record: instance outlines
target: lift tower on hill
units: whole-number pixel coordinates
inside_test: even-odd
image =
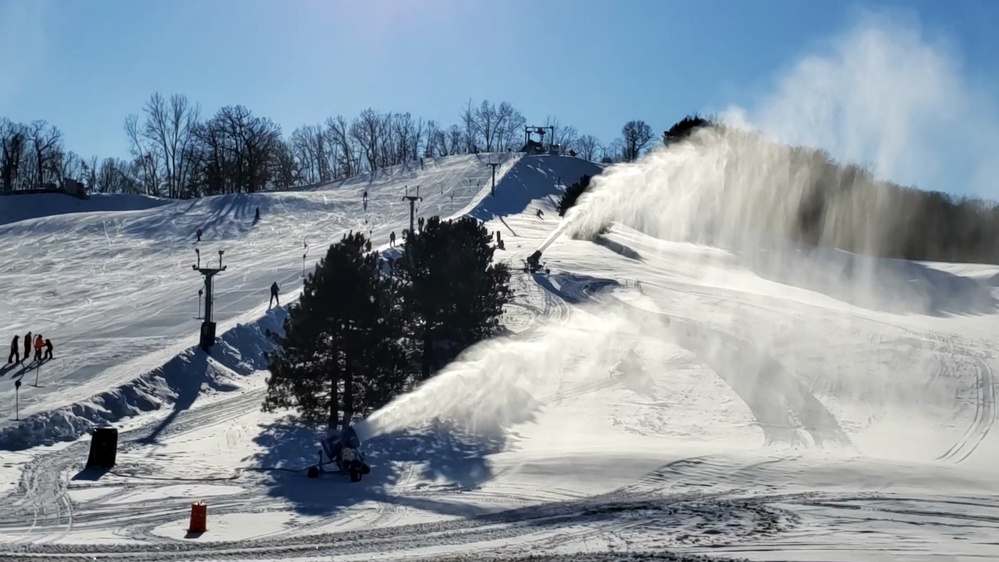
[[[419,196],[419,185],[416,186],[416,195],[410,195],[408,185],[405,187],[406,191],[406,195],[403,196],[403,200],[408,200],[410,207],[410,226],[408,239],[413,236],[415,227],[415,205],[417,201],[422,201],[422,197]]]
[[[496,184],[495,180],[496,178],[496,169],[500,164],[500,162],[488,162],[487,165],[491,167],[492,176],[491,191],[491,196],[495,197],[495,188]]]
[[[201,326],[199,346],[207,353],[215,343],[216,335],[216,323],[213,317],[213,304],[214,300],[213,291],[213,280],[214,276],[226,270],[226,266],[222,265],[222,257],[225,250],[219,250],[219,264],[217,268],[207,267],[201,267],[200,262],[200,249],[194,248],[198,257],[197,264],[191,267],[204,276],[204,318]]]

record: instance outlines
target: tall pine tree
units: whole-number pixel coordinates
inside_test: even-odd
[[[492,335],[498,325],[503,306],[510,299],[509,270],[505,264],[493,262],[494,250],[488,230],[474,218],[466,217],[452,221],[442,221],[437,216],[429,218],[419,233],[407,239],[406,250],[407,256],[400,260],[402,276],[405,280],[404,304],[409,323],[411,339],[416,343],[421,379],[426,380],[435,371],[454,358],[465,348]]]
[[[285,335],[278,339],[278,350],[270,357],[268,388],[263,409],[296,408],[306,420],[324,420],[334,429],[343,411],[343,425],[348,425],[354,414],[366,412],[383,405],[403,388],[405,355],[400,343],[402,325],[391,318],[398,318],[400,291],[396,280],[381,274],[377,252],[366,251],[366,240],[363,235],[351,233],[330,247],[326,255],[305,281],[301,300],[290,311],[285,323]]]

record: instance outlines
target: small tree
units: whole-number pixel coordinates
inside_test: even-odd
[[[695,131],[703,127],[709,127],[718,126],[712,120],[704,118],[696,114],[686,116],[680,121],[676,123],[668,130],[663,133],[663,141],[666,146],[676,142],[679,142],[687,138]]]
[[[509,271],[505,264],[492,262],[494,250],[488,230],[474,218],[466,217],[452,221],[442,221],[435,215],[427,220],[424,229],[407,239],[406,258],[400,259],[402,276],[405,280],[404,304],[410,327],[409,331],[420,365],[420,375],[423,381],[467,347],[492,335],[498,326],[503,306],[510,300]]]
[[[285,322],[285,335],[277,339],[280,349],[270,357],[268,388],[264,404],[265,412],[281,407],[296,408],[305,419],[314,421],[325,420],[330,428],[336,428],[341,409],[344,426],[348,425],[354,414],[380,407],[402,388],[405,356],[399,342],[401,331],[399,323],[390,321],[393,311],[398,309],[399,292],[394,279],[380,275],[377,253],[365,251],[366,239],[362,234],[350,234],[331,246],[326,255],[306,280],[299,304],[292,308]]]
[[[588,175],[583,175],[578,181],[567,188],[563,194],[558,204],[557,208],[559,216],[564,216],[567,211],[576,204],[578,199],[589,187],[592,176]]]

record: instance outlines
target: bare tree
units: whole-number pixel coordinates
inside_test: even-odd
[[[598,139],[591,135],[587,134],[579,137],[574,144],[574,149],[579,157],[591,161],[595,161],[597,158],[600,146]]]
[[[72,151],[64,153],[60,152],[53,162],[53,166],[56,171],[54,183],[61,187],[65,185],[65,179],[70,179],[84,183],[86,183],[89,168],[85,161],[77,154]]]
[[[466,133],[457,125],[452,125],[447,132],[445,143],[447,151],[446,155],[454,155],[462,153],[464,151],[471,152],[470,148],[474,148],[474,142],[468,139]]]
[[[272,174],[274,185],[278,190],[286,190],[296,185],[301,179],[301,171],[289,145],[279,140],[273,149],[271,165],[273,169]]]
[[[601,162],[606,164],[622,162],[624,159],[625,145],[623,140],[619,138],[615,138],[610,144],[601,148]]]
[[[479,126],[473,106],[470,99],[461,114],[461,126],[463,130],[464,149],[463,152],[468,153],[473,153],[477,151],[478,136]]]
[[[443,137],[443,133],[438,124],[435,120],[428,120],[426,126],[426,142],[424,146],[424,151],[422,156],[425,158],[434,158],[441,153],[440,146],[441,146],[440,137]]]
[[[0,118],[0,188],[4,191],[13,191],[20,178],[21,168],[27,153],[28,129],[22,124],[16,123],[6,118]]]
[[[47,183],[57,184],[62,180],[57,178],[58,172],[57,160],[61,152],[61,145],[62,135],[58,128],[51,126],[44,120],[37,120],[32,122],[30,135],[33,151],[34,174],[31,183],[34,187],[40,187]]]
[[[326,134],[337,153],[337,159],[343,172],[344,177],[350,177],[356,175],[358,171],[357,161],[354,157],[354,148],[352,144],[351,128],[345,118],[341,116],[326,119]]]
[[[633,120],[626,123],[622,129],[622,138],[624,145],[623,159],[628,162],[635,161],[653,138],[652,128],[645,122],[641,120]]]
[[[159,172],[159,160],[153,151],[151,145],[141,131],[138,115],[130,114],[126,119],[124,128],[130,142],[130,152],[133,158],[133,162],[139,171],[139,181],[142,187],[142,192],[156,196],[160,195]]]
[[[547,126],[552,127],[551,137],[548,140],[550,144],[559,146],[563,152],[571,148],[578,136],[578,130],[574,127],[561,124],[558,118],[553,116],[547,116],[545,124]]]
[[[307,125],[295,129],[289,138],[288,145],[292,157],[296,160],[302,179],[309,183],[315,183],[323,181],[325,150],[325,136],[320,126]]]
[[[184,158],[187,148],[193,137],[193,131],[198,121],[200,110],[197,105],[192,106],[185,95],[173,94],[168,101],[158,92],[152,95],[143,108],[146,118],[140,130],[142,135],[148,142],[148,149],[156,154],[163,167],[163,175],[168,196],[173,198],[180,197],[182,188],[187,182],[188,167]]]
[[[378,150],[382,128],[381,123],[381,119],[377,112],[372,107],[361,112],[360,116],[350,125],[350,135],[352,139],[356,141],[363,152],[370,171],[375,171],[378,167]]]
[[[521,144],[522,132],[526,124],[526,120],[523,115],[507,102],[501,102],[497,110],[497,120],[496,131],[495,150],[500,151],[505,151]]]

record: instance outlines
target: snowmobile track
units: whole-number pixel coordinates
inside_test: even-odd
[[[0,546],[0,560],[91,560],[95,558],[141,562],[157,560],[246,560],[301,556],[316,558],[382,553],[434,546],[464,547],[468,551],[483,550],[477,543],[516,539],[516,548],[545,548],[587,535],[621,532],[631,527],[656,526],[661,529],[672,528],[679,536],[683,521],[700,512],[708,513],[738,531],[713,540],[729,542],[757,535],[766,528],[773,532],[793,526],[793,518],[786,511],[767,504],[779,502],[793,502],[806,498],[801,495],[793,495],[744,498],[726,498],[721,495],[681,494],[670,496],[649,495],[625,497],[612,495],[512,509],[468,519],[282,538],[200,544],[182,541],[158,543],[154,545],[14,545],[14,549]],[[755,513],[748,527],[739,520],[740,512]]]
[[[960,463],[967,459],[985,439],[995,423],[997,415],[996,393],[994,373],[991,367],[980,357],[972,356],[976,371],[976,408],[972,422],[957,443],[936,459]]]
[[[54,453],[37,457],[24,466],[17,489],[1,498],[10,508],[0,515],[0,530],[23,529],[25,520],[32,521],[29,531],[32,542],[40,539],[32,533],[39,528],[72,527],[74,519],[74,504],[67,495],[68,482],[66,474],[85,462],[89,445],[89,441],[78,441]],[[261,402],[264,390],[254,389],[229,399],[222,400],[207,407],[182,412],[158,435],[173,436],[204,427],[205,422],[211,421],[216,423],[236,418]],[[150,479],[161,482],[215,482],[233,480],[239,477],[239,473],[217,477],[195,478],[152,478],[148,475],[129,473],[127,465],[118,467],[108,473],[125,478]],[[152,435],[156,423],[119,433],[119,452],[126,452],[148,444],[141,442]],[[78,521],[101,520],[100,515],[91,513],[84,516],[77,516]],[[177,515],[164,515],[160,520],[173,520]],[[161,500],[146,502],[153,506],[162,506]],[[82,502],[86,506],[92,502]]]

